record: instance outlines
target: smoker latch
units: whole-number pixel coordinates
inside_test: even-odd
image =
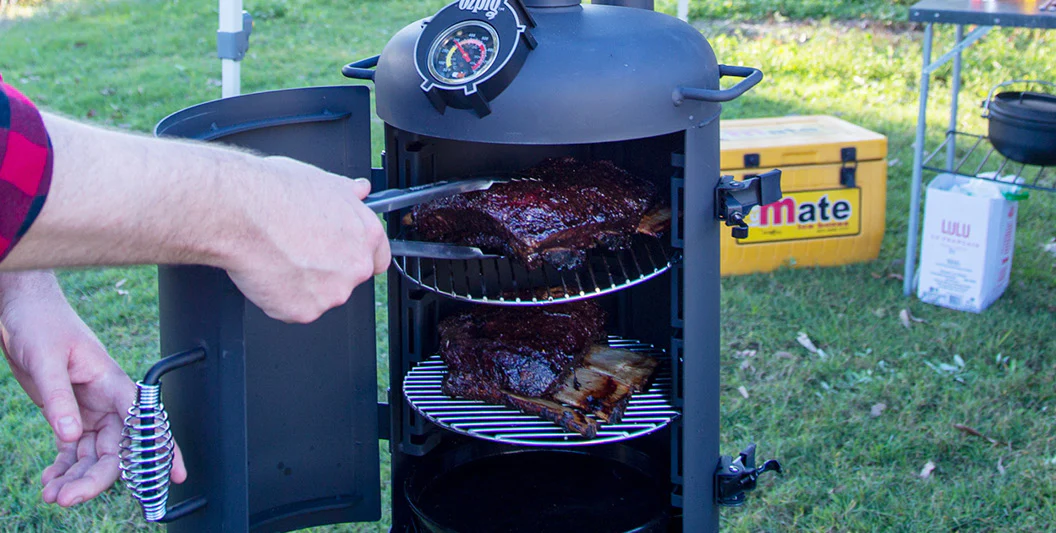
[[[765,472],[774,471],[781,475],[783,469],[777,460],[767,460],[760,468],[755,468],[755,455],[756,445],[752,443],[735,459],[730,456],[721,456],[720,464],[715,476],[715,493],[716,501],[719,505],[730,506],[738,506],[744,503],[747,496],[747,491],[755,490],[758,477]]]
[[[735,239],[747,239],[749,227],[745,219],[754,207],[767,205],[780,200],[782,196],[781,185],[781,170],[775,169],[764,173],[748,177],[740,181],[736,180],[731,176],[722,176],[715,191],[716,219],[725,221],[726,225],[733,227],[732,234]]]

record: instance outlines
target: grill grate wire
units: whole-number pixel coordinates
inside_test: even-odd
[[[559,270],[547,265],[531,271],[508,257],[467,260],[447,260],[406,257],[393,257],[394,264],[405,277],[420,287],[457,300],[499,305],[522,306],[567,302],[595,297],[617,291],[646,281],[662,274],[681,259],[680,254],[666,245],[661,238],[640,234],[633,237],[631,246],[623,250],[590,250],[582,267],[566,270]]]
[[[543,447],[566,447],[592,445],[617,442],[646,435],[660,430],[681,415],[670,403],[671,375],[665,352],[643,342],[610,337],[609,346],[646,354],[660,359],[661,363],[648,390],[633,395],[620,424],[608,424],[599,421],[599,430],[595,439],[587,439],[537,416],[523,413],[512,407],[488,404],[481,401],[452,398],[442,392],[441,383],[447,372],[446,365],[437,354],[419,363],[405,376],[403,384],[404,396],[415,411],[438,426],[464,435],[507,444]]]

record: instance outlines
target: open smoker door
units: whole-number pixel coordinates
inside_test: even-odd
[[[241,294],[223,271],[207,267],[173,266],[159,268],[161,350],[166,355],[204,346],[206,358],[165,376],[163,393],[173,432],[190,474],[186,483],[170,487],[169,506],[204,496],[206,503],[203,508],[168,523],[170,532],[243,531],[281,531],[328,523],[379,520],[380,490],[374,301],[373,282],[358,286],[347,303],[308,325],[286,324],[269,318]],[[252,94],[210,102],[180,111],[159,123],[155,134],[227,143],[271,155],[287,156],[351,178],[371,176],[369,88],[345,86],[296,89]]]

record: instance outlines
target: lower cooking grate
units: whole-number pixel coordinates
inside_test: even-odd
[[[398,270],[414,283],[426,289],[459,300],[502,305],[533,305],[581,300],[613,292],[651,279],[665,272],[682,257],[666,245],[661,238],[640,234],[633,237],[631,248],[615,251],[594,249],[590,251],[583,266],[577,269],[559,270],[547,265],[535,270],[528,270],[518,263],[506,257],[468,260],[445,260],[396,256],[394,262]]]
[[[632,396],[624,416],[619,424],[608,424],[599,421],[599,430],[595,438],[589,439],[568,431],[551,422],[510,407],[488,404],[481,401],[452,398],[442,392],[441,383],[448,370],[438,354],[416,365],[404,378],[403,386],[406,399],[417,412],[435,424],[461,434],[502,443],[544,447],[577,446],[611,443],[642,436],[659,430],[681,415],[670,404],[671,379],[670,366],[663,351],[639,341],[610,337],[609,346],[646,354],[660,359],[661,363],[648,390]]]

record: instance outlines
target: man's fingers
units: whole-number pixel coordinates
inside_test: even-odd
[[[75,442],[80,438],[82,431],[82,423],[77,401],[72,388],[71,382],[66,365],[67,357],[57,357],[58,354],[38,354],[39,365],[30,370],[34,384],[41,397],[44,415],[57,437],[64,442]]]
[[[374,254],[374,272],[376,275],[386,272],[391,263],[391,252],[389,240],[383,236],[379,241],[379,244]]]
[[[172,469],[170,474],[172,483],[182,483],[187,479],[187,472],[182,454],[182,452],[177,444],[175,448],[175,455]]]
[[[365,178],[358,178],[352,181],[352,190],[357,199],[362,200],[371,192],[371,182]]]
[[[92,458],[91,462],[81,475],[65,484],[59,492],[56,500],[58,504],[64,507],[72,506],[95,497],[112,486],[119,476],[119,460],[116,455],[106,454],[96,459]],[[84,462],[88,462],[87,457]]]
[[[64,474],[77,460],[76,454],[77,446],[72,443],[64,443],[60,441],[57,443],[58,453],[52,465],[48,466],[44,471],[41,478],[42,485],[46,485],[54,479]]]

